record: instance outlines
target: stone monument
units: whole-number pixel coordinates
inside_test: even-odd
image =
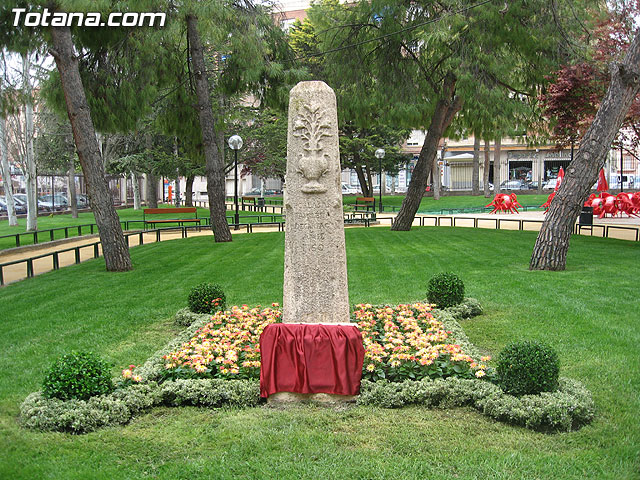
[[[340,171],[336,97],[332,89],[323,82],[311,81],[300,83],[291,90],[289,108],[287,167],[285,180],[287,192],[284,211],[286,216],[283,315],[283,323],[349,323],[349,307],[343,209]]]
[[[314,81],[300,83],[290,91],[285,208],[286,221],[282,324],[268,325],[261,337],[261,395],[271,403],[311,400],[323,402],[351,401],[359,391],[364,353],[361,334],[356,326],[349,323],[349,306],[339,150],[336,98],[332,89],[323,82]]]

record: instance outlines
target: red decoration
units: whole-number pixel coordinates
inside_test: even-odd
[[[557,192],[560,186],[563,181],[565,174],[564,170],[561,166],[558,172],[556,183],[556,185],[554,189],[554,192]]]
[[[541,208],[545,208],[544,214],[545,213],[547,213],[550,207],[552,201],[555,196],[556,192],[555,191],[550,193],[546,202],[542,205],[541,204]]]
[[[261,365],[260,380],[261,397],[265,397],[280,392],[289,392],[305,394],[324,393],[350,396],[359,394],[364,356],[363,338],[356,325],[296,324],[269,324],[260,336]]]
[[[601,168],[598,179],[597,188],[596,188],[598,192],[600,192],[607,191],[609,188],[608,183],[605,176],[604,170]]]
[[[599,197],[592,193],[583,205],[593,207],[593,213],[599,218],[603,218],[608,214],[612,216],[624,213],[630,216],[637,216],[640,212],[640,192],[632,193],[622,192],[615,196],[607,192],[602,192]]]
[[[520,213],[517,209],[518,207],[522,208],[522,206],[517,200],[517,195],[513,193],[509,195],[505,194],[497,194],[494,198],[492,202],[485,207],[493,206],[495,208],[489,213],[492,214],[498,211],[502,211],[514,213]]]

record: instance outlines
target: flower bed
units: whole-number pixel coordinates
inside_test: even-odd
[[[180,348],[162,356],[165,362],[164,378],[238,378],[243,379],[260,377],[260,357],[259,336],[267,325],[279,321],[281,317],[281,311],[277,309],[278,305],[274,303],[271,308],[262,309],[258,307],[250,309],[245,304],[241,307],[234,306],[230,311],[216,312],[208,323],[198,329],[190,340],[182,344]]]
[[[352,318],[362,332],[365,351],[362,388],[357,404],[394,408],[409,404],[442,407],[469,406],[497,420],[542,430],[571,430],[589,422],[594,417],[594,405],[590,394],[577,382],[562,378],[558,391],[520,397],[508,395],[490,381],[493,371],[485,365],[489,357],[481,357],[453,316],[456,312],[432,310],[428,304],[416,303],[409,305],[388,306],[356,305]],[[226,405],[241,407],[258,405],[260,401],[258,380],[260,364],[259,336],[267,324],[281,321],[281,313],[276,303],[269,308],[233,307],[230,311],[218,312],[211,317],[199,317],[163,349],[155,354],[141,367],[131,365],[124,370],[114,392],[84,400],[65,401],[45,398],[40,392],[30,394],[21,406],[20,421],[26,428],[83,433],[108,425],[124,424],[137,414],[157,405],[218,407]]]
[[[424,302],[404,305],[375,307],[369,304],[356,305],[352,318],[362,332],[365,351],[365,358],[363,368],[363,379],[398,381],[410,379],[458,377],[462,378],[483,377],[489,372],[485,363],[491,357],[473,357],[458,341],[451,330],[445,326],[444,318],[450,323],[454,322],[452,318],[442,315],[443,319],[437,319],[433,316],[431,306]],[[162,356],[165,362],[161,378],[259,378],[260,364],[259,336],[268,324],[280,321],[281,313],[276,303],[270,308],[233,307],[231,311],[215,313],[209,322],[197,330],[191,338],[177,349]]]
[[[453,376],[464,378],[481,378],[487,375],[487,366],[484,362],[490,361],[490,357],[474,358],[464,350],[441,320],[433,316],[431,306],[425,303],[416,303],[409,305],[387,306],[374,307],[369,304],[357,304],[353,316],[361,331],[365,348],[365,356],[363,368],[363,379],[374,381],[385,379],[390,381],[415,380],[426,378],[445,378]]]

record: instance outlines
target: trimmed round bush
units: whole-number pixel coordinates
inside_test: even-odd
[[[42,392],[45,397],[66,400],[75,399],[86,400],[94,396],[110,393],[115,388],[110,373],[110,365],[91,352],[73,352],[58,359],[52,366],[46,375],[42,387]]]
[[[435,304],[440,308],[445,308],[458,305],[464,300],[464,282],[454,273],[443,272],[435,275],[431,278],[428,285],[427,298],[430,303]]]
[[[558,388],[559,366],[558,356],[555,350],[550,346],[540,342],[530,341],[523,341],[510,344],[499,354],[496,370],[498,383],[504,392],[515,396],[534,395],[543,392],[553,392]]]
[[[210,313],[221,310],[224,310],[226,305],[226,297],[220,285],[209,283],[203,283],[194,287],[193,287],[188,297],[189,311],[196,313]]]

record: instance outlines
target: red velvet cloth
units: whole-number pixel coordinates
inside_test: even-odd
[[[267,397],[277,392],[310,393],[325,393],[343,395],[355,395],[359,393],[364,355],[362,335],[356,325],[286,324],[269,324],[264,330],[260,338],[261,364],[260,381],[261,397]]]

